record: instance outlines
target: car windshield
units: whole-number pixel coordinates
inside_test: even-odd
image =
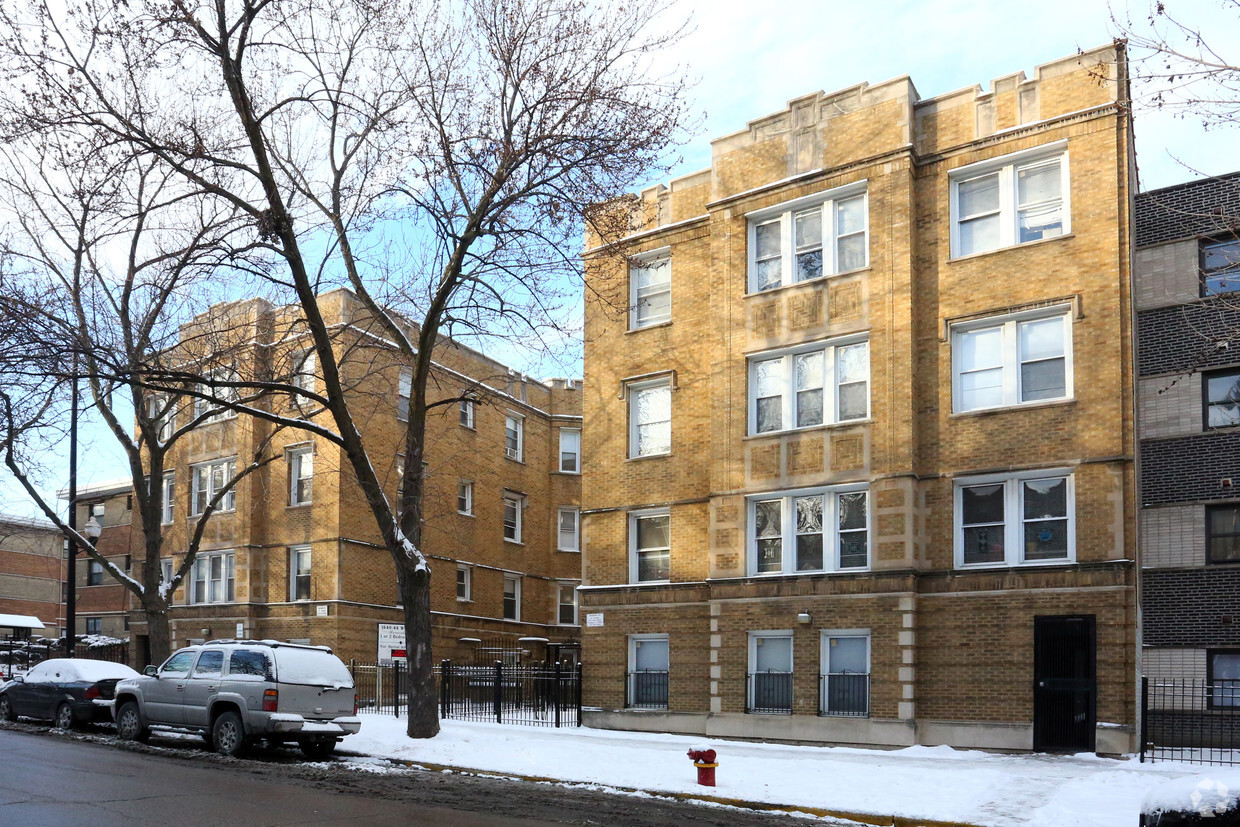
[[[188,674],[190,668],[194,661],[195,653],[193,650],[185,650],[176,653],[169,658],[163,665],[160,670],[160,674]]]
[[[320,686],[330,686],[336,688],[350,688],[354,686],[352,677],[343,662],[331,652],[323,650],[286,647],[275,648],[278,681],[286,683]]]

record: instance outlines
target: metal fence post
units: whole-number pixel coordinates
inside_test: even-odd
[[[554,724],[557,729],[561,726],[561,670],[559,661],[557,660],[554,667],[554,695],[553,699],[554,707]]]
[[[1139,736],[1140,740],[1140,763],[1144,763],[1145,759],[1148,731],[1148,707],[1149,696],[1148,677],[1143,676],[1141,680],[1141,687],[1140,732]]]
[[[394,717],[399,718],[400,706],[400,701],[401,673],[403,668],[401,659],[395,659],[393,675],[394,679],[393,708]]]
[[[575,698],[577,717],[577,727],[582,726],[582,684],[583,666],[581,662],[577,662],[575,670],[576,684]]]
[[[502,722],[502,671],[503,665],[502,661],[497,660],[495,663],[494,674],[494,712],[497,724]]]
[[[441,719],[445,719],[449,717],[450,711],[450,695],[451,663],[450,659],[442,659],[440,669],[440,713]]]

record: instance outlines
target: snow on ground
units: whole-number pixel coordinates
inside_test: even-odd
[[[441,734],[430,741],[406,738],[404,719],[363,713],[361,731],[340,743],[344,750],[400,760],[659,792],[699,793],[737,799],[861,813],[908,816],[996,827],[1131,827],[1137,823],[1142,801],[1156,788],[1172,780],[1207,777],[1211,768],[1174,763],[1140,764],[1136,758],[1117,760],[1091,756],[1003,755],[944,747],[913,747],[892,751],[831,747],[796,746],[706,739],[701,737],[574,728],[561,729],[443,720]],[[698,787],[695,768],[685,752],[700,745],[718,751],[717,788]]]

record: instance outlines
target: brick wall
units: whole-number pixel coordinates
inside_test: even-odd
[[[1141,597],[1143,614],[1143,643],[1148,646],[1240,646],[1240,568],[1229,566],[1212,566],[1205,568],[1182,570],[1149,569],[1143,572]]]
[[[1143,247],[1181,239],[1215,235],[1240,228],[1240,172],[1203,179],[1139,194],[1135,199],[1136,247]]]
[[[1226,430],[1187,437],[1142,441],[1141,448],[1142,503],[1147,506],[1234,498],[1240,485],[1240,475],[1237,470],[1240,459],[1240,431]],[[1230,488],[1221,482],[1226,479],[1233,480]]]

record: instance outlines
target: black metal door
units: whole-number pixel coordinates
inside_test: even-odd
[[[1046,752],[1092,752],[1095,748],[1096,667],[1095,658],[1095,617],[1085,616],[1035,617],[1034,664],[1034,750]]]

